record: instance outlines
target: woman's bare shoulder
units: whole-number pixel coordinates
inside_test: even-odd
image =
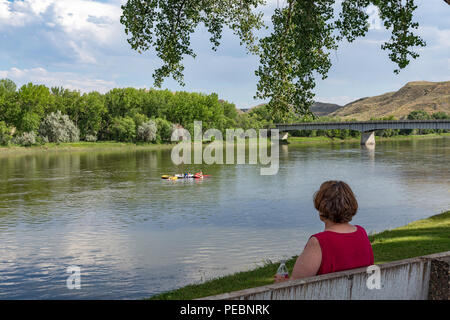
[[[320,243],[316,236],[311,236],[308,241],[305,247],[309,247],[311,249],[316,249],[316,248],[320,249]]]

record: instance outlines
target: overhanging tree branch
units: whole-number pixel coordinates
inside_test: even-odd
[[[308,114],[314,98],[313,90],[319,77],[325,79],[331,66],[330,52],[337,49],[340,42],[344,40],[351,42],[357,38],[365,36],[368,30],[368,15],[366,11],[369,4],[378,7],[380,17],[386,29],[391,32],[391,39],[382,45],[381,49],[386,50],[390,59],[398,67],[393,71],[397,73],[419,55],[413,50],[426,44],[414,31],[419,26],[413,19],[413,14],[416,8],[415,0],[340,0],[341,8],[340,13],[335,13],[335,0],[288,0],[288,8],[277,8],[272,15],[273,28],[268,35],[258,40],[254,32],[264,27],[262,13],[255,10],[265,4],[265,0],[129,0],[122,6],[123,12],[121,22],[124,26],[131,47],[140,52],[153,48],[164,64],[153,73],[156,86],[160,86],[165,78],[172,77],[182,85],[184,68],[182,61],[185,56],[196,57],[190,45],[190,38],[200,24],[204,24],[211,36],[209,40],[213,45],[213,51],[218,47],[224,25],[230,28],[246,46],[249,52],[259,55],[260,65],[255,72],[258,78],[256,98],[269,99],[269,107],[275,112],[291,112],[294,105],[297,113]],[[443,0],[449,4],[450,0]]]

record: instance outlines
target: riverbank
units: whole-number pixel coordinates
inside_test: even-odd
[[[27,147],[13,145],[5,147],[0,147],[0,154],[8,154],[31,153],[47,152],[70,151],[75,151],[114,150],[120,149],[129,151],[130,150],[148,150],[167,149],[171,148],[176,144],[163,144],[141,143],[140,144],[123,142],[107,141],[91,142],[79,141],[81,142],[65,143],[47,143],[43,145],[38,145]]]
[[[377,264],[435,253],[446,251],[450,250],[450,211],[447,211],[422,220],[415,221],[405,226],[385,231],[375,234],[369,236],[374,251],[375,263]],[[151,297],[150,299],[192,299],[234,291],[265,285],[273,283],[273,277],[280,263],[269,263],[261,267],[248,271],[234,274],[215,279],[199,284],[194,284],[183,287],[179,289]],[[294,256],[287,261],[287,267],[291,272],[298,256]]]
[[[0,146],[0,155],[7,154],[35,153],[44,152],[71,151],[118,150],[116,149],[129,150],[148,150],[169,149],[176,145],[176,143],[167,143],[161,144],[106,141],[91,142],[79,141],[81,142],[65,143],[47,143],[43,145],[38,145],[27,147],[14,145],[8,146]],[[360,138],[351,138],[343,139],[335,138],[333,139],[323,136],[317,137],[289,137],[287,141],[291,144],[321,144],[344,143],[360,142]],[[405,136],[400,135],[387,138],[385,137],[376,137],[376,142],[428,139],[450,137],[450,133],[443,133],[441,134],[411,135]],[[202,144],[206,145],[209,142],[205,142]]]
[[[3,155],[27,154],[49,152],[59,152],[63,151],[70,152],[97,151],[112,151],[120,149],[122,151],[145,150],[165,150],[170,149],[177,145],[180,142],[170,143],[141,143],[125,142],[107,141],[91,142],[79,141],[81,142],[61,143],[47,143],[43,145],[36,145],[25,147],[16,145],[4,146],[0,146],[0,156]],[[203,141],[203,146],[209,145],[210,141]],[[267,139],[268,146],[271,140]],[[244,142],[235,142],[239,144]],[[248,140],[246,140],[246,144],[248,144]]]
[[[337,138],[332,139],[328,137],[324,136],[319,136],[315,137],[288,137],[288,143],[293,144],[311,144],[334,143],[347,143],[360,142],[360,137],[343,139]],[[450,137],[450,133],[443,133],[439,134],[435,133],[420,135],[398,135],[390,137],[386,137],[376,136],[375,138],[376,142],[399,141],[417,140],[439,138]]]

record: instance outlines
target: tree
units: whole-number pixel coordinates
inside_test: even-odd
[[[0,93],[12,93],[16,91],[17,87],[16,85],[12,80],[8,79],[1,79],[0,82]]]
[[[407,119],[410,120],[428,120],[431,118],[429,114],[426,111],[422,110],[415,110],[417,111],[412,111],[412,112],[408,114]]]
[[[53,114],[53,112],[44,118],[40,125],[39,130],[39,134],[48,141],[57,143],[64,142],[75,142],[79,141],[79,130],[73,122],[69,118],[67,115],[63,115],[59,110]]]
[[[20,132],[31,132],[37,130],[40,124],[42,118],[50,107],[52,105],[53,99],[48,88],[43,85],[34,85],[31,83],[26,84],[21,87],[18,92],[18,100],[9,114],[12,123]]]
[[[124,117],[128,116],[132,117],[139,112],[143,104],[143,97],[145,94],[145,90],[140,90],[133,88],[115,88],[108,92],[105,96],[105,101],[108,112],[111,117]]]
[[[12,80],[8,79],[1,79],[0,82],[0,121],[6,121],[7,123],[11,123],[14,117],[18,111],[17,100],[16,84]]]
[[[50,91],[54,98],[54,102],[47,111],[49,113],[53,112],[60,111],[64,114],[67,114],[74,123],[78,125],[79,116],[79,112],[78,105],[81,95],[79,91],[74,91],[60,87],[51,87]]]
[[[11,139],[11,128],[8,127],[4,121],[0,121],[0,145],[8,145]]]
[[[133,119],[135,123],[136,127],[137,127],[146,122],[149,120],[147,116],[143,114],[139,113],[135,113],[137,114],[134,114]]]
[[[422,110],[416,110],[411,112],[410,112],[407,117],[408,120],[428,120],[431,118],[429,114],[426,111]],[[429,133],[432,131],[425,129],[401,129],[399,134],[409,135],[418,133],[420,134]]]
[[[450,114],[444,113],[446,112],[438,111],[440,112],[433,113],[431,116],[432,119],[444,120],[445,119],[450,119]],[[438,129],[435,131],[438,133],[449,132],[450,130]]]
[[[342,0],[340,13],[335,12],[335,0],[286,0],[287,6],[276,9],[272,17],[273,29],[269,35],[258,39],[254,32],[264,27],[262,12],[255,11],[265,4],[265,0],[188,0],[128,0],[122,7],[121,23],[125,26],[125,33],[129,36],[128,41],[132,48],[140,52],[154,48],[163,65],[153,75],[156,87],[160,87],[164,79],[171,76],[183,85],[183,58],[187,55],[195,58],[195,54],[190,45],[190,38],[200,23],[204,24],[211,35],[212,50],[216,50],[219,45],[223,27],[228,27],[238,36],[249,52],[259,55],[260,65],[256,73],[259,79],[255,98],[268,99],[270,111],[280,111],[285,114],[292,110],[300,114],[310,114],[309,108],[313,102],[313,91],[317,77],[325,79],[331,66],[330,51],[337,49],[340,42],[344,40],[351,42],[357,38],[365,36],[369,29],[367,7],[374,4],[379,10],[379,15],[385,26],[391,33],[391,38],[380,47],[389,52],[389,57],[398,67],[393,71],[397,73],[408,65],[411,59],[417,58],[418,54],[412,48],[425,46],[425,42],[413,32],[419,25],[413,21],[413,14],[416,8],[414,0]]]
[[[450,117],[450,115],[444,112],[440,111],[439,112],[433,113],[431,116],[432,119],[449,119]]]
[[[100,134],[101,137],[111,137],[110,129],[115,126],[116,128],[113,134],[114,137],[117,141],[117,133],[126,127],[126,128],[130,129],[131,124],[128,120],[130,118],[133,122],[133,126],[135,126],[133,119],[136,113],[139,113],[142,108],[143,98],[145,95],[145,91],[132,88],[114,88],[105,94],[104,98],[107,111],[104,115],[103,120],[102,132]],[[127,135],[126,141],[130,141],[135,138]],[[126,123],[125,127],[121,126]],[[134,127],[133,132],[136,131]],[[123,121],[126,117],[127,120]]]
[[[173,124],[166,120],[161,118],[157,118],[153,121],[156,125],[157,132],[156,137],[158,141],[162,141],[167,142],[171,140],[171,138],[173,130]]]
[[[129,142],[133,141],[136,136],[136,126],[134,120],[130,117],[117,117],[112,120],[111,130],[113,137],[116,141],[120,141]]]
[[[220,99],[219,102],[223,108],[223,112],[225,117],[232,119],[236,119],[238,112],[234,103],[231,103],[227,101]]]
[[[107,110],[104,104],[104,100],[103,96],[99,93],[94,91],[83,95],[78,99],[74,109],[76,110],[77,117],[77,125],[80,130],[81,137],[84,139],[87,136],[96,136],[99,130],[101,129],[102,117],[106,114]]]

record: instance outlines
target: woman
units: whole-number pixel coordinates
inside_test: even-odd
[[[326,181],[321,185],[319,190],[314,195],[314,204],[319,213],[319,218],[325,225],[325,230],[310,237],[303,251],[297,259],[290,278],[291,280],[296,279],[372,265],[374,261],[372,248],[366,232],[361,226],[353,225],[349,223],[357,212],[358,204],[354,195],[351,189],[345,182],[339,181]],[[275,282],[279,282],[287,280],[281,276],[275,275]]]

